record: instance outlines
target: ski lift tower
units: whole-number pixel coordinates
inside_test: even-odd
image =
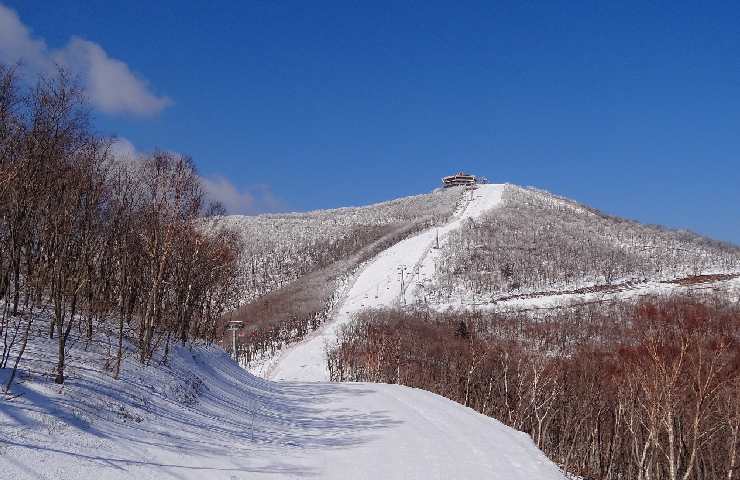
[[[400,277],[400,294],[401,300],[404,306],[406,305],[405,292],[405,274],[407,270],[407,265],[403,264],[396,267]]]
[[[240,320],[230,320],[227,325],[226,329],[232,332],[232,354],[235,361],[238,361],[237,357],[236,344],[236,332],[242,328],[244,324],[244,322]]]

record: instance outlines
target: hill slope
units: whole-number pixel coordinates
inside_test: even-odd
[[[269,378],[280,380],[321,381],[331,378],[325,353],[336,346],[338,331],[363,310],[382,307],[407,307],[418,303],[438,310],[469,308],[512,311],[618,298],[637,298],[642,295],[711,288],[740,290],[740,248],[686,232],[645,225],[608,215],[549,193],[507,184],[488,184],[464,193],[462,207],[442,226],[425,230],[388,248],[372,260],[352,279],[346,292],[330,313],[330,322],[301,343],[287,349],[266,369],[258,370]],[[406,266],[402,296],[400,266]]]
[[[609,297],[625,298],[647,292],[704,288],[740,289],[739,249],[690,234],[641,225],[605,215],[576,203],[541,192],[508,185],[483,185],[474,190],[453,189],[358,209],[343,209],[299,215],[227,219],[241,225],[246,240],[253,239],[246,284],[247,313],[264,312],[275,319],[302,312],[309,317],[303,324],[286,322],[278,327],[286,335],[273,344],[280,356],[260,364],[261,372],[286,382],[271,382],[245,372],[217,347],[195,346],[174,348],[165,362],[160,350],[147,368],[134,361],[131,345],[119,380],[107,371],[114,339],[103,328],[91,343],[73,329],[69,343],[67,380],[63,388],[51,382],[56,342],[47,338],[48,317],[38,318],[11,395],[0,400],[0,469],[11,478],[254,478],[281,477],[356,478],[464,478],[563,479],[559,469],[540,452],[528,436],[438,395],[398,385],[328,383],[326,349],[336,346],[340,329],[369,307],[407,308],[419,303],[437,309],[527,309]],[[308,338],[279,352],[286,338],[297,339],[308,333]],[[6,381],[10,369],[2,368],[0,381]],[[30,319],[20,316],[13,319],[19,326]],[[398,266],[406,265],[402,281]]]
[[[359,267],[390,246],[429,227],[445,222],[460,205],[462,189],[446,189],[362,207],[354,207],[293,214],[225,217],[223,222],[241,231],[245,245],[243,275],[240,284],[244,304],[229,316],[229,320],[242,320],[245,326],[240,332],[240,361],[257,373],[264,373],[281,349],[300,340],[323,323],[343,294],[343,289]]]
[[[440,251],[436,252],[422,270],[427,279],[414,285],[414,301],[430,303],[439,309],[468,304],[491,309],[511,309],[576,300],[600,294],[618,297],[669,292],[692,286],[711,284],[719,288],[733,287],[740,273],[740,248],[686,231],[647,225],[607,215],[569,200],[539,190],[508,185],[504,191],[500,205],[451,234]]]
[[[11,398],[0,399],[0,470],[7,479],[238,479],[283,478],[450,479],[457,478],[562,479],[558,469],[536,448],[528,436],[451,401],[424,391],[395,385],[304,383],[275,383],[258,379],[237,366],[221,349],[210,347],[175,348],[165,366],[158,357],[150,368],[127,359],[121,379],[115,380],[99,367],[108,353],[105,338],[86,346],[81,339],[72,339],[68,379],[63,388],[53,383],[49,373],[56,345],[40,334],[32,339]],[[0,368],[1,381],[9,371]]]
[[[482,185],[478,189],[465,193],[464,205],[446,225],[424,231],[392,246],[381,253],[368,264],[354,279],[344,299],[335,310],[330,324],[318,331],[307,340],[283,353],[274,366],[268,373],[269,377],[278,380],[322,381],[330,379],[326,359],[326,348],[335,345],[338,330],[352,320],[353,315],[366,308],[400,306],[403,302],[402,288],[407,288],[409,283],[413,281],[415,266],[422,264],[438,241],[444,242],[449,234],[462,226],[465,219],[478,217],[484,212],[497,206],[505,187],[501,185]],[[403,284],[398,267],[405,266]]]

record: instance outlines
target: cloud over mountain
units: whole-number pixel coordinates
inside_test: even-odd
[[[199,176],[203,190],[208,200],[221,203],[229,214],[247,214],[272,213],[286,210],[286,203],[275,194],[268,184],[258,184],[239,187],[222,175],[216,174],[207,176]],[[111,152],[116,160],[126,163],[135,163],[142,159],[146,154],[138,150],[134,144],[126,138],[117,137],[111,146]]]
[[[207,177],[201,177],[201,182],[209,199],[220,202],[230,214],[250,214],[275,212],[284,209],[285,205],[272,191],[270,185],[260,184],[250,186],[241,190],[228,179],[219,175]]]

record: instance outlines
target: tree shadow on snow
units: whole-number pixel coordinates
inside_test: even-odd
[[[194,355],[193,363],[179,370],[189,371],[204,381],[194,404],[186,404],[162,394],[162,389],[154,391],[151,384],[138,383],[134,375],[115,380],[99,375],[85,375],[74,379],[66,395],[44,394],[18,382],[13,389],[21,395],[13,402],[0,402],[0,417],[5,416],[10,425],[43,428],[30,414],[44,414],[57,419],[82,432],[116,443],[116,456],[106,456],[82,447],[75,449],[73,440],[63,448],[55,448],[0,434],[6,445],[43,451],[56,455],[66,455],[107,467],[126,470],[135,466],[148,466],[153,468],[288,474],[294,476],[319,476],[312,467],[278,462],[254,465],[261,458],[289,458],[295,454],[332,449],[354,448],[370,442],[384,431],[403,423],[381,410],[363,411],[352,407],[352,399],[375,394],[375,390],[366,386],[323,383],[275,383],[253,377],[229,361],[211,357],[206,362]],[[228,457],[230,462],[240,466],[231,468],[188,465],[188,460],[178,464],[143,460],[141,450],[160,449],[169,452],[165,458],[211,457]],[[57,436],[65,432],[48,432]]]

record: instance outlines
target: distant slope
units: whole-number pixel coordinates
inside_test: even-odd
[[[417,232],[446,221],[459,206],[462,198],[462,188],[452,188],[363,207],[344,208],[296,214],[225,217],[226,223],[241,231],[245,242],[244,273],[240,287],[244,295],[244,305],[229,315],[228,320],[242,320],[245,326],[239,333],[241,362],[257,373],[264,372],[272,358],[285,346],[300,340],[309,332],[315,330],[330,314],[355,271],[363,264],[385,249]]]
[[[234,316],[249,324],[242,334],[244,363],[255,373],[283,379],[317,380],[329,378],[324,351],[334,345],[337,329],[363,308],[401,306],[399,265],[406,264],[404,298],[407,304],[425,304],[439,310],[449,308],[484,308],[504,311],[522,310],[612,298],[638,298],[644,294],[712,288],[735,290],[740,273],[740,248],[688,232],[647,225],[608,215],[545,191],[508,185],[482,185],[463,194],[463,203],[449,222],[440,227],[445,216],[428,212],[450,212],[453,201],[460,198],[461,189],[453,189],[358,209],[338,209],[276,219],[257,217],[248,221],[273,223],[278,234],[269,238],[291,251],[324,251],[333,238],[350,238],[343,233],[373,223],[385,233],[360,235],[350,256],[310,272],[248,303]],[[329,317],[334,322],[294,349],[281,353],[284,346],[292,344],[319,327]],[[492,191],[500,203],[484,201]],[[422,230],[436,223],[440,232],[438,240],[436,229]],[[367,261],[356,277],[350,274]],[[382,225],[385,220],[405,218]],[[293,232],[308,232],[304,237]]]
[[[740,248],[685,231],[645,225],[605,214],[572,201],[536,189],[507,186],[500,206],[451,234],[439,252],[435,252],[432,266],[423,271],[427,278],[414,287],[414,301],[431,303],[441,309],[451,305],[472,304],[482,305],[563,294],[573,295],[630,291],[646,287],[652,290],[670,290],[672,286],[685,286],[712,281],[723,283],[740,274]]]
[[[481,185],[476,190],[466,191],[463,206],[445,225],[423,231],[391,246],[379,254],[361,270],[353,280],[347,293],[335,309],[329,323],[318,331],[308,339],[283,353],[274,366],[268,373],[269,377],[278,380],[324,381],[330,378],[326,360],[326,348],[332,348],[336,341],[338,329],[350,322],[356,313],[367,308],[390,307],[398,307],[404,304],[402,290],[414,281],[415,266],[422,264],[438,241],[444,243],[449,234],[462,226],[469,218],[476,218],[483,213],[497,206],[505,189],[505,185]],[[403,285],[398,269],[401,265],[406,267]]]
[[[300,213],[274,214],[251,216],[232,215],[223,218],[225,224],[237,228],[242,234],[246,244],[243,287],[245,301],[250,301],[287,284],[306,274],[327,266],[338,260],[352,256],[373,242],[396,231],[413,227],[417,230],[443,221],[449,217],[459,202],[461,189],[456,188],[435,191],[431,193],[406,197],[361,207],[349,207]]]
[[[265,478],[378,479],[469,479],[554,480],[563,478],[556,467],[535,446],[528,436],[439,396],[420,390],[394,385],[350,384],[279,384],[257,379],[237,366],[221,349],[210,347],[175,347],[166,366],[158,356],[149,368],[127,358],[119,381],[98,368],[107,354],[107,339],[102,335],[88,346],[73,331],[69,356],[69,376],[63,388],[53,383],[49,373],[57,345],[41,332],[32,338],[11,398],[0,396],[0,471],[5,479],[103,480],[130,479],[258,479]],[[0,369],[0,382],[6,379],[9,369]]]

